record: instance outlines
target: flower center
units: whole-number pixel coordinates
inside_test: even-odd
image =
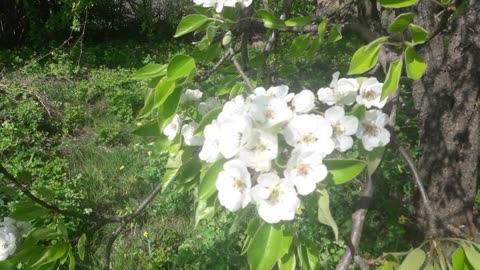
[[[371,121],[365,126],[364,133],[365,134],[371,136],[377,136],[379,131],[378,127],[375,125],[373,121]]]
[[[242,179],[235,178],[234,181],[233,187],[237,190],[242,191],[247,187],[244,182],[240,180]]]
[[[255,149],[258,152],[263,152],[267,150],[267,146],[262,142],[260,142],[256,144]]]
[[[268,119],[273,119],[275,116],[275,111],[271,108],[267,108],[265,111],[265,117]]]
[[[298,163],[296,170],[297,170],[297,174],[301,176],[304,176],[308,174],[310,168],[311,167],[307,164],[300,163],[299,165]]]
[[[9,243],[8,242],[4,240],[0,240],[0,248],[5,249],[7,249],[9,247]]]
[[[272,203],[277,203],[279,202],[280,194],[280,190],[278,186],[277,186],[272,189],[270,194],[267,200]]]
[[[362,97],[365,99],[369,100],[370,101],[376,98],[377,95],[376,95],[375,91],[371,90],[367,91],[366,91],[362,93]]]
[[[333,137],[337,137],[343,134],[343,129],[341,124],[338,121],[330,126],[332,126],[332,133]]]
[[[308,144],[313,143],[317,141],[317,138],[311,133],[307,133],[309,134],[306,134],[301,138],[300,139],[298,142],[300,144]]]

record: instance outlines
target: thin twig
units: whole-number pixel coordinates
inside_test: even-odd
[[[227,50],[223,56],[219,59],[211,69],[206,72],[205,72],[199,76],[198,76],[193,80],[196,82],[202,82],[208,79],[213,72],[214,72],[224,63],[227,58],[231,55],[229,50]]]
[[[58,208],[58,207],[48,203],[31,193],[31,191],[15,177],[5,169],[5,168],[0,162],[0,173],[4,175],[7,179],[20,189],[22,193],[32,200],[32,201],[53,212],[66,216],[70,216],[95,222],[100,222],[109,223],[120,222],[120,217],[114,216],[110,216],[100,215],[95,213],[89,214],[85,214],[69,210],[65,210]]]
[[[365,184],[362,191],[359,199],[356,205],[356,209],[352,216],[352,228],[349,242],[342,256],[337,265],[336,270],[347,270],[354,258],[356,262],[360,266],[362,270],[368,269],[368,266],[363,260],[358,253],[358,247],[362,233],[364,223],[366,214],[374,191],[374,184],[371,177],[367,171],[365,179]]]
[[[238,72],[244,81],[247,85],[249,89],[252,93],[254,93],[254,89],[249,78],[245,73],[235,57],[235,54],[232,48],[230,48],[229,51],[232,56],[231,59]]]
[[[159,183],[155,188],[137,207],[132,213],[122,218],[121,219],[120,224],[109,238],[107,241],[104,260],[104,270],[110,270],[110,260],[112,248],[115,241],[126,226],[129,222],[139,215],[153,200],[162,190],[162,183]]]

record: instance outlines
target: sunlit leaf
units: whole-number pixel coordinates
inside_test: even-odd
[[[414,49],[409,47],[405,51],[405,60],[407,75],[410,79],[416,80],[420,79],[426,67],[426,65],[423,59],[416,53]]]
[[[318,204],[318,218],[319,222],[326,225],[331,227],[334,233],[336,241],[338,241],[338,237],[339,233],[338,231],[338,227],[330,211],[329,204],[329,195],[326,189],[319,189],[318,191],[319,195]]]
[[[224,159],[219,159],[214,163],[210,166],[203,178],[202,177],[198,192],[198,199],[201,200],[205,200],[207,199],[216,192],[216,186],[215,184],[219,173],[223,170],[223,166],[225,161]]]
[[[190,75],[195,68],[195,60],[191,57],[186,55],[180,54],[175,56],[174,56],[168,65],[167,70],[167,76],[169,80],[175,80]]]
[[[417,248],[410,252],[407,256],[402,262],[398,269],[399,270],[420,270],[425,261],[426,256],[424,251],[421,249]]]
[[[400,8],[409,6],[413,5],[418,1],[416,0],[378,0],[379,3],[383,6],[389,8]]]
[[[410,24],[409,27],[412,37],[412,44],[414,45],[421,44],[425,43],[426,39],[427,39],[428,33],[425,29],[420,26],[414,24]]]
[[[414,14],[412,13],[402,13],[395,18],[389,26],[387,30],[388,33],[400,32],[406,29],[409,23],[413,20]]]
[[[136,71],[132,77],[134,79],[148,79],[157,77],[165,75],[167,70],[167,65],[163,64],[158,64],[150,63]]]
[[[192,14],[184,17],[182,19],[177,27],[176,32],[174,37],[178,37],[194,31],[201,26],[206,22],[210,19],[209,18],[203,15],[197,14]]]
[[[204,130],[204,128],[217,118],[217,116],[221,113],[222,109],[223,108],[214,108],[204,115],[198,126],[195,131],[194,134],[201,134]]]
[[[335,23],[330,29],[328,38],[328,42],[332,43],[337,41],[341,39],[342,37],[342,35],[337,25]]]
[[[382,100],[395,91],[398,87],[401,75],[402,69],[402,59],[400,59],[390,63],[388,72],[385,81],[383,85],[381,96],[381,100]]]
[[[251,270],[270,270],[276,263],[280,256],[283,235],[279,224],[273,224],[263,223],[258,229],[252,239],[252,243],[249,248],[247,252],[248,262]]]
[[[346,159],[326,159],[323,161],[326,166],[330,174],[329,177],[337,184],[342,184],[347,182],[351,180],[357,176],[362,172],[366,165],[366,163],[360,160]]]
[[[304,16],[300,17],[296,17],[286,20],[285,23],[286,26],[301,26],[305,25],[310,22],[312,18],[309,16]]]
[[[366,45],[361,47],[357,50],[353,56],[351,61],[350,66],[348,73],[349,75],[358,74],[365,72],[369,70],[374,67],[377,62],[380,49],[380,45],[370,46]]]

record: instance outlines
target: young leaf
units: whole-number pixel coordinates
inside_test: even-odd
[[[280,256],[281,246],[282,242],[283,234],[278,224],[272,225],[274,224],[263,223],[258,229],[252,239],[252,242],[247,252],[248,262],[252,270],[270,270],[276,263]]]
[[[301,26],[305,25],[311,21],[311,17],[309,16],[301,16],[303,17],[298,17],[292,18],[286,21],[285,20],[285,25],[288,26]]]
[[[319,222],[326,225],[331,227],[333,231],[335,236],[335,240],[338,241],[338,227],[330,211],[329,206],[329,195],[326,189],[319,189],[318,192],[319,192],[318,207],[318,218]]]
[[[319,36],[310,41],[311,42],[310,47],[307,52],[305,56],[308,59],[312,57],[316,52],[320,46],[323,41],[323,38]]]
[[[317,33],[318,31],[318,35],[322,40],[324,35],[324,34],[326,30],[328,23],[328,19],[324,19],[318,26]]]
[[[383,85],[381,96],[381,100],[382,100],[395,91],[398,87],[399,82],[400,80],[402,69],[402,63],[403,63],[401,59],[400,59],[390,63],[389,69],[387,74],[386,79]]]
[[[366,112],[366,107],[362,104],[356,104],[352,109],[350,113],[349,114],[354,116],[361,121],[362,121],[365,116]]]
[[[465,264],[465,254],[462,247],[458,247],[453,253],[452,256],[452,262],[453,270],[464,270]]]
[[[46,263],[52,262],[57,260],[64,256],[67,251],[68,253],[69,246],[67,243],[61,242],[57,242],[48,249],[47,255],[48,259],[47,259]]]
[[[371,150],[373,151],[368,151],[364,150],[362,151],[365,156],[367,164],[367,169],[369,176],[372,176],[378,167],[382,159],[384,153],[385,147],[378,147]]]
[[[195,68],[195,62],[193,58],[189,56],[180,54],[173,57],[173,58],[168,65],[167,70],[167,76],[169,80],[175,80],[184,77],[188,76]]]
[[[338,27],[335,23],[330,29],[329,35],[328,38],[328,42],[333,43],[341,39],[342,37],[342,35],[338,28]]]
[[[83,262],[85,255],[85,243],[87,238],[85,234],[82,234],[82,235],[79,240],[77,244],[77,248],[79,257]]]
[[[419,80],[422,75],[426,67],[426,65],[422,58],[416,53],[414,49],[409,47],[405,51],[405,59],[407,75],[410,78],[414,80]]]
[[[177,27],[176,32],[174,37],[179,37],[186,34],[191,32],[194,31],[201,26],[206,22],[210,19],[209,18],[203,15],[197,14],[193,14],[183,17],[181,21]]]
[[[155,90],[156,89],[151,89],[153,90],[149,91],[148,95],[146,98],[145,103],[143,107],[137,116],[137,118],[140,118],[144,117],[148,115],[152,112],[154,108]]]
[[[307,33],[296,37],[293,40],[289,51],[289,55],[293,57],[297,57],[303,54],[310,44],[310,34]]]
[[[472,247],[468,246],[464,246],[463,249],[468,260],[468,261],[475,270],[480,270],[480,253]]]
[[[413,45],[422,44],[426,41],[428,34],[428,32],[423,28],[419,26],[414,24],[410,24],[409,27],[412,37],[412,43]]]
[[[167,66],[164,64],[158,64],[150,63],[136,71],[132,77],[132,79],[148,79],[157,77],[165,75]]]
[[[361,173],[365,167],[366,163],[362,161],[358,160],[350,160],[346,159],[342,160],[325,159],[323,161],[331,175],[332,180],[337,184],[342,184],[351,180]]]
[[[407,256],[403,261],[399,267],[398,270],[417,270],[421,269],[421,268],[424,263],[426,256],[424,251],[418,248],[410,252]]]
[[[177,111],[178,107],[178,105],[182,91],[179,89],[177,89],[173,91],[173,92],[166,100],[163,106],[160,107],[158,111],[158,116],[157,121],[158,119],[159,130],[163,131],[167,125],[171,122]]]
[[[370,46],[366,45],[361,47],[357,50],[353,56],[351,61],[350,66],[348,73],[349,75],[358,74],[365,72],[371,69],[377,62],[380,49],[380,45]]]
[[[266,28],[281,28],[286,26],[284,21],[281,20],[277,18],[272,14],[266,10],[260,10],[256,12],[256,16],[262,19]]]
[[[387,36],[382,36],[372,41],[366,46],[365,50],[369,50],[386,42],[390,38]],[[359,80],[359,78],[356,79]],[[361,83],[360,80],[359,83]]]
[[[153,108],[157,108],[162,105],[172,92],[174,91],[175,87],[175,80],[167,79],[167,77],[164,77],[157,85],[155,89],[154,102]]]
[[[418,1],[416,0],[378,0],[379,3],[383,6],[389,8],[400,8],[410,6],[416,3]]]
[[[200,185],[198,191],[198,199],[201,200],[205,200],[207,199],[216,192],[216,181],[219,173],[223,170],[223,166],[225,161],[224,159],[219,159],[213,164],[208,169],[206,173],[202,179],[201,180]]]
[[[409,23],[413,20],[414,14],[412,13],[403,13],[396,17],[389,26],[387,30],[388,33],[400,32],[406,29]]]

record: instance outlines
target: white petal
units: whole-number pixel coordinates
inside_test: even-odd
[[[313,109],[315,105],[315,96],[312,91],[308,90],[302,90],[301,92],[296,95],[295,96],[292,101],[292,104],[294,108],[294,111],[298,113],[307,113]]]
[[[358,120],[355,116],[345,116],[340,122],[344,129],[344,135],[351,135],[355,134],[358,128],[359,121]]]
[[[338,121],[344,117],[345,113],[343,108],[339,106],[333,106],[331,107],[325,111],[325,118],[331,122],[331,123],[334,122]]]

